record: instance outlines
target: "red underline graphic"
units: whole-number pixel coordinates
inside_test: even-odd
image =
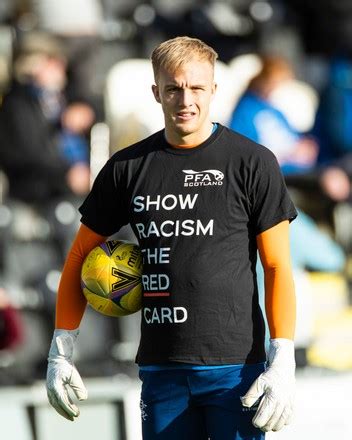
[[[170,296],[170,293],[168,292],[145,292],[144,291],[143,296],[148,297],[166,297]]]

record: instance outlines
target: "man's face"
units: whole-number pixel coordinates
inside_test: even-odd
[[[49,56],[44,55],[40,58],[40,62],[38,62],[34,74],[35,81],[37,85],[45,89],[53,91],[62,91],[66,84],[66,65],[64,61],[59,57]]]
[[[169,72],[163,69],[160,70],[156,83],[152,88],[156,101],[160,103],[164,114],[166,133],[169,139],[175,141],[181,141],[188,136],[195,142],[202,137],[204,131],[208,129],[210,121],[209,118],[209,106],[215,92],[216,88],[213,77],[214,73],[213,68],[209,62],[194,59],[184,65],[174,73]]]

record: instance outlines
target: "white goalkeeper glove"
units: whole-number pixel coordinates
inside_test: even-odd
[[[268,354],[267,366],[266,370],[257,378],[249,389],[245,396],[241,397],[242,405],[246,407],[251,407],[261,398],[259,405],[253,420],[253,424],[264,432],[271,431],[278,431],[285,425],[289,424],[292,418],[295,386],[295,368],[294,345],[293,341],[288,339],[278,338],[276,339],[271,339]]]
[[[72,401],[68,393],[68,386],[72,389],[79,400],[86,400],[88,396],[87,391],[79,374],[72,361],[74,345],[80,330],[67,330],[55,329],[48,357],[47,382],[47,394],[50,403],[59,414],[69,420],[73,421],[75,417],[78,417],[80,413],[78,408]]]

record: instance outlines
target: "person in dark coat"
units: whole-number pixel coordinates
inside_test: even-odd
[[[67,149],[63,143],[77,139],[70,137],[62,123],[63,117],[68,107],[64,94],[66,82],[66,60],[61,48],[53,41],[46,39],[38,39],[22,47],[15,60],[14,67],[15,78],[3,100],[0,110],[0,165],[9,179],[9,196],[25,202],[44,204],[49,200],[72,194],[82,196],[89,190],[88,144],[83,142],[78,143],[78,160],[73,161],[64,155]],[[93,115],[89,113],[86,128],[93,122]]]

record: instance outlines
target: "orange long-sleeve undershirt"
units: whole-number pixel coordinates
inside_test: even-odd
[[[81,270],[83,262],[85,258],[91,250],[106,240],[107,237],[97,234],[89,228],[82,224],[79,229],[75,239],[69,252],[64,266],[58,290],[56,309],[56,318],[55,327],[59,329],[66,329],[70,330],[78,328],[85,310],[87,302],[82,292],[80,281],[81,277]]]
[[[271,338],[284,338],[293,339],[295,326],[295,300],[294,287],[290,262],[288,221],[284,221],[257,236],[257,244],[261,260],[264,267],[265,277],[265,298],[266,311]],[[56,314],[56,328],[72,330],[78,328],[86,307],[86,300],[81,290],[80,279],[81,268],[86,255],[97,246],[108,238],[98,234],[82,224],[67,257],[64,267],[58,291]]]
[[[271,338],[281,338],[294,339],[296,316],[296,304],[294,284],[291,266],[289,238],[289,221],[284,221],[267,230],[257,236],[257,244],[261,261],[263,265],[265,277],[265,309]]]

